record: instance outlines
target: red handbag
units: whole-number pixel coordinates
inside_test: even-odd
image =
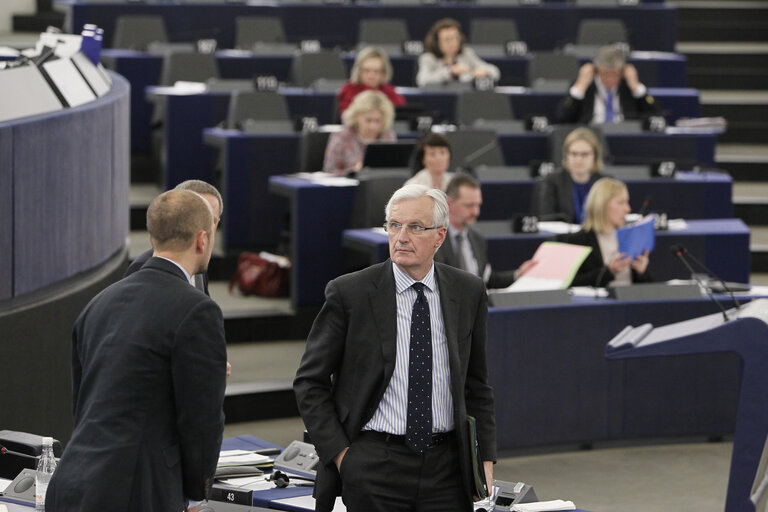
[[[239,257],[236,273],[230,281],[229,286],[230,294],[235,283],[243,295],[258,295],[266,297],[283,297],[288,295],[291,264],[288,258],[264,252],[259,253],[243,252]]]

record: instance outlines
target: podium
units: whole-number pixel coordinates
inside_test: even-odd
[[[718,313],[660,327],[645,324],[636,327],[628,326],[609,342],[606,348],[606,358],[610,360],[724,352],[731,352],[740,356],[742,365],[740,389],[734,436],[734,442],[726,501],[726,512],[754,511],[755,507],[749,497],[768,430],[768,328],[768,299],[759,299],[727,312],[728,322]]]

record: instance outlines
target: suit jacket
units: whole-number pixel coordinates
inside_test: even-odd
[[[572,282],[572,286],[597,286],[604,287],[615,277],[604,263],[603,256],[595,232],[583,230],[575,233],[559,235],[555,237],[557,241],[592,247],[593,249],[582,264]],[[645,274],[638,274],[635,270],[631,270],[633,283],[646,282],[653,282],[653,275],[646,269]]]
[[[125,278],[139,270],[153,255],[153,249],[149,249],[133,260],[126,270],[123,277]],[[200,273],[193,276],[195,280],[195,286],[209,296],[208,283],[208,273]]]
[[[46,510],[52,512],[150,511],[155,512],[182,511],[187,499],[202,500],[207,495],[217,463],[224,425],[223,406],[226,366],[226,350],[221,309],[211,299],[188,283],[182,271],[171,262],[158,258],[150,258],[141,270],[107,288],[89,303],[78,318],[74,328],[72,358],[74,431],[47,491]]]
[[[593,83],[587,88],[583,99],[579,100],[568,94],[564,100],[559,104],[556,114],[556,123],[568,123],[589,124],[592,120],[594,113],[594,105],[597,94],[597,86]],[[626,119],[641,119],[653,115],[659,114],[660,110],[652,96],[648,94],[636,99],[623,77],[617,89],[622,116]]]
[[[563,220],[570,223],[581,223],[576,217],[573,201],[573,191],[574,183],[569,173],[565,170],[559,170],[536,181],[533,192],[533,202],[534,212],[543,220]],[[606,176],[596,171],[590,178],[590,187],[596,181]]]
[[[374,414],[394,372],[397,334],[395,285],[391,259],[363,270],[337,278],[326,286],[326,300],[312,327],[294,384],[299,410],[320,458],[315,491],[318,511],[330,510],[336,495],[340,495],[342,483],[333,459],[340,451],[354,443],[361,430]],[[496,443],[493,394],[487,380],[486,347],[487,296],[482,282],[471,274],[440,263],[434,263],[448,344],[451,384],[453,391],[454,417],[460,463],[468,499],[471,499],[470,482],[471,467],[466,417],[470,414],[476,418],[482,460],[496,460]]]
[[[467,237],[478,265],[478,269],[481,278],[485,281],[486,287],[490,289],[497,288],[504,288],[512,284],[515,280],[515,271],[493,271],[488,263],[487,250],[487,242],[483,236],[471,227],[467,228]],[[458,259],[455,248],[452,247],[452,238],[449,233],[445,240],[435,255],[435,261],[443,263],[455,267],[459,266]],[[486,269],[490,270],[490,274],[486,277]]]

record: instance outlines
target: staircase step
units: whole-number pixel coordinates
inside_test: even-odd
[[[736,144],[717,144],[715,159],[717,163],[717,167],[726,170],[733,178],[737,182],[741,182],[768,181],[768,146],[764,145]]]
[[[675,4],[678,8],[678,39],[682,41],[697,40],[720,41],[764,41],[766,31],[768,31],[768,11],[766,1],[695,1],[691,2],[678,0]]]

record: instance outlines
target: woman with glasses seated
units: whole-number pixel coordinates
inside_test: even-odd
[[[454,174],[448,172],[451,158],[451,150],[450,145],[446,137],[440,134],[430,132],[421,139],[416,147],[414,159],[415,170],[422,166],[423,168],[407,181],[404,185],[417,184],[439,189],[445,192],[450,181]]]
[[[406,101],[404,97],[396,92],[395,88],[389,83],[392,77],[392,65],[385,51],[378,47],[370,46],[362,49],[357,55],[351,71],[350,80],[342,86],[337,95],[339,116],[341,116],[358,94],[368,90],[376,90],[386,95],[393,105],[398,106],[405,105]]]
[[[606,177],[599,172],[602,167],[602,150],[600,142],[592,130],[582,127],[571,131],[565,139],[563,146],[563,169],[548,175],[538,181],[534,187],[534,196],[532,202],[534,212],[543,220],[559,220],[576,224],[583,223],[585,216],[584,204],[591,187],[599,179]]]
[[[652,276],[648,270],[649,258],[648,250],[632,259],[626,254],[619,251],[620,242],[617,230],[625,225],[625,217],[631,210],[629,204],[629,195],[626,185],[620,181],[610,178],[603,178],[594,183],[587,197],[585,208],[585,218],[580,232],[556,236],[557,241],[592,247],[592,251],[583,262],[572,282],[572,286],[597,286],[601,287],[653,281]]]
[[[391,129],[394,118],[394,109],[391,103],[383,93],[371,90],[358,94],[341,117],[344,127],[341,131],[332,134],[326,147],[323,168],[325,172],[340,176],[357,173],[362,167],[366,144],[373,142],[391,142],[396,140],[396,135]]]

